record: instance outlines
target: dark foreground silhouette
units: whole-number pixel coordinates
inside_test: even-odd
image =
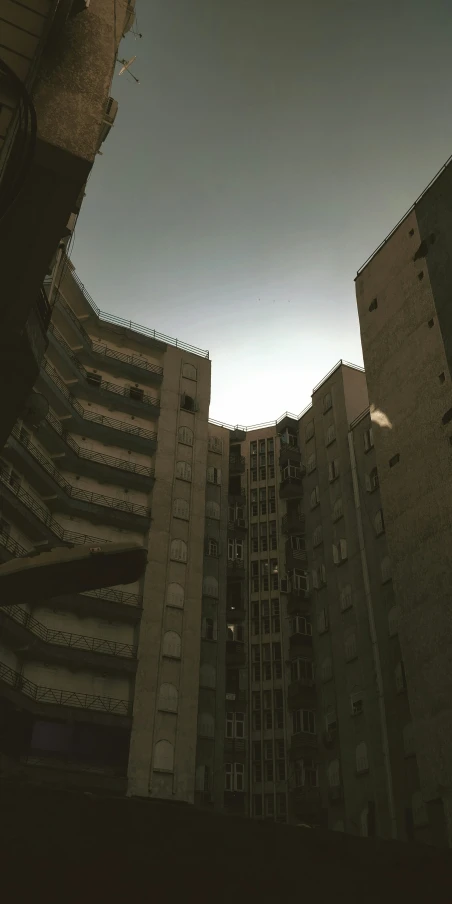
[[[269,902],[283,904],[295,902],[365,904],[397,902],[404,904],[452,904],[452,852],[424,846],[361,838],[322,830],[293,827],[270,823],[261,823],[197,809],[188,805],[159,801],[98,797],[87,794],[0,783],[0,852],[1,900],[7,904],[38,901],[81,902],[142,902],[208,904]]]

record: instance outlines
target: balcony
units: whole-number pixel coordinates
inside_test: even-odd
[[[316,693],[315,680],[303,678],[288,684],[288,699],[289,709],[292,710],[315,707]]]
[[[301,498],[303,494],[302,478],[304,473],[302,469],[293,465],[289,465],[281,470],[281,481],[279,487],[280,498],[282,499]]]
[[[245,457],[240,455],[231,455],[229,458],[229,471],[230,475],[236,475],[241,474],[245,472]]]
[[[41,686],[34,683],[2,662],[0,662],[0,681],[4,695],[21,708],[26,708],[39,717],[43,718],[68,717],[84,721],[93,721],[111,725],[115,724],[119,726],[131,727],[132,703],[127,700],[118,699]]]
[[[246,757],[247,748],[246,744],[246,740],[242,738],[224,738],[224,752],[229,754],[233,754],[236,759],[243,762]]]
[[[298,513],[289,513],[283,516],[281,523],[281,529],[283,534],[286,535],[296,534],[301,535],[305,535],[305,514],[296,512]]]
[[[288,595],[287,600],[287,615],[297,615],[306,616],[310,614],[311,610],[310,591],[300,590],[291,590]]]
[[[239,537],[243,537],[246,535],[247,527],[247,522],[245,518],[235,518],[234,520],[228,521],[228,533],[234,536]]]
[[[107,443],[124,446],[139,452],[148,452],[155,447],[157,436],[156,432],[85,409],[70,391],[51,364],[45,359],[42,364],[39,382],[42,386],[45,395],[49,394],[54,401],[57,408],[63,408],[68,423],[72,422],[79,433],[95,438]]]
[[[233,577],[241,579],[244,579],[245,575],[244,561],[241,559],[227,559],[227,577]]]
[[[245,609],[243,605],[243,602],[238,604],[232,609],[228,601],[227,606],[226,615],[228,623],[233,624],[241,622],[244,622],[246,616]]]
[[[295,658],[297,651],[305,652],[312,648],[313,642],[312,635],[305,634],[298,632],[290,635],[289,640],[289,646],[291,655]]]
[[[246,502],[246,493],[244,488],[237,490],[229,488],[228,493],[228,505],[235,505],[244,506]]]
[[[114,621],[126,623],[139,623],[142,615],[142,595],[134,593],[130,593],[112,588],[103,588],[76,594],[71,594],[53,598],[52,605],[58,610],[75,612],[83,617],[99,617]]]
[[[279,458],[279,463],[280,467],[284,467],[288,465],[293,465],[299,467],[301,466],[302,459],[301,450],[296,446],[292,446],[286,443],[281,443]]]
[[[304,732],[300,732],[291,736],[289,755],[291,761],[297,760],[304,757],[311,758],[318,755],[318,747],[317,736]]]
[[[80,321],[66,302],[59,296],[57,303],[58,310],[74,326],[81,337],[83,344],[83,351],[94,365],[99,364],[99,359],[108,359],[108,368],[126,376],[130,373],[139,375],[140,381],[144,379],[152,383],[161,383],[163,376],[163,367],[150,363],[138,355],[126,354],[99,342],[94,342]]]
[[[291,536],[286,542],[285,547],[285,558],[286,572],[290,572],[294,569],[302,567],[307,561],[307,554],[306,549],[293,548],[292,543],[294,542]],[[300,542],[304,543],[303,538],[300,538]]]
[[[134,673],[137,665],[137,646],[125,643],[120,643],[101,638],[93,637],[52,629],[41,623],[20,606],[14,604],[0,608],[0,623],[2,627],[2,636],[8,635],[12,648],[22,657],[35,659],[41,656],[46,660],[55,661],[67,666],[98,669],[105,671]]]
[[[246,665],[246,651],[244,643],[237,641],[226,641],[226,667],[233,667],[235,666],[240,667]]]

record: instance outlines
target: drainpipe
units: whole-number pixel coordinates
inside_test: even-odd
[[[389,751],[386,714],[381,666],[376,631],[366,552],[365,548],[360,499],[353,436],[353,432],[349,431],[348,436],[350,459],[360,551],[366,603],[376,678],[380,718],[380,724],[386,776],[388,805],[391,824],[391,836],[394,840],[397,836],[397,826],[394,802],[393,785]]]

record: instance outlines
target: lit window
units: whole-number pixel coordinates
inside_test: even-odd
[[[192,474],[191,470],[191,466],[188,462],[182,461],[178,461],[176,465],[176,477],[182,480],[191,481]]]
[[[183,426],[179,428],[178,435],[178,441],[181,443],[192,446],[193,444],[193,431],[187,427]]]
[[[187,544],[182,539],[176,539],[171,542],[171,546],[170,555],[171,559],[185,563],[187,560]]]

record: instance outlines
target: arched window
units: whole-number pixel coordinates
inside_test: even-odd
[[[168,585],[167,594],[167,605],[178,608],[183,608],[184,604],[184,590],[182,586],[177,583],[173,582]]]
[[[391,579],[391,562],[389,556],[383,558],[381,565],[381,578],[383,584]]]
[[[339,760],[335,759],[330,762],[328,766],[328,781],[330,787],[335,787],[339,786],[340,782],[340,771]]]
[[[356,770],[358,773],[362,773],[367,772],[369,768],[367,746],[365,742],[362,742],[357,745],[355,753]]]
[[[192,471],[191,466],[188,462],[184,461],[178,461],[176,465],[176,477],[183,480],[191,481],[192,477]]]
[[[424,800],[420,791],[418,791],[413,793],[412,798],[412,805],[413,821],[415,826],[423,826],[428,824],[428,815]]]
[[[166,656],[179,659],[181,654],[181,638],[179,634],[173,631],[169,631],[165,633],[163,640],[163,655]]]
[[[323,400],[323,411],[325,412],[329,410],[332,406],[332,400],[331,393],[328,392],[324,397]]]
[[[329,656],[323,660],[321,668],[321,672],[322,682],[326,682],[332,679],[333,671],[332,660]]]
[[[385,529],[383,513],[381,509],[377,511],[377,512],[374,518],[374,526],[377,537],[384,533]]]
[[[187,545],[184,540],[178,539],[174,539],[171,543],[170,555],[171,559],[185,563],[187,560]]]
[[[322,535],[323,533],[322,528],[322,524],[318,524],[313,533],[313,546],[315,547],[319,545],[322,541]]]
[[[214,720],[213,716],[209,713],[200,713],[198,720],[198,736],[203,737],[212,738],[214,735]]]
[[[174,767],[174,749],[172,743],[167,740],[160,740],[155,744],[154,761],[154,769],[160,771],[172,772]]]
[[[182,370],[182,376],[188,379],[195,380],[197,379],[197,371],[195,366],[190,363],[186,362],[187,363],[183,363]]]
[[[172,712],[177,712],[178,704],[178,693],[177,689],[174,685],[167,683],[163,683],[160,687],[158,707],[161,710]]]
[[[180,426],[178,433],[178,441],[184,444],[192,446],[193,444],[193,432],[190,428],[185,426]]]
[[[215,618],[211,617],[204,617],[202,623],[202,637],[207,640],[215,641],[217,638],[217,624]]]
[[[319,487],[315,486],[312,490],[310,494],[310,507],[313,508],[318,504],[319,504],[320,499],[319,492]]]
[[[216,520],[220,519],[220,505],[215,501],[208,501],[206,505],[206,516]]]
[[[207,481],[217,485],[221,485],[221,469],[211,466],[207,468]]]
[[[343,514],[343,506],[342,497],[339,497],[335,502],[333,508],[332,516],[334,521],[337,521]]]
[[[341,610],[345,611],[352,606],[352,589],[350,584],[347,584],[341,589],[340,594],[340,602]]]
[[[397,635],[398,631],[399,617],[399,609],[397,605],[395,605],[388,611],[388,623],[389,635],[393,636]]]
[[[208,688],[215,688],[216,684],[216,671],[214,666],[207,663],[203,663],[200,668],[200,686]]]
[[[353,632],[346,636],[344,644],[345,650],[345,657],[347,661],[353,660],[357,655],[357,649],[356,634]]]
[[[219,592],[219,587],[217,578],[213,576],[205,576],[203,579],[203,595],[211,597],[218,598]]]
[[[305,441],[307,441],[313,437],[315,429],[313,420],[306,425],[305,432]]]
[[[173,516],[181,519],[188,520],[189,518],[189,505],[188,501],[183,499],[178,498],[173,501]]]
[[[314,452],[309,455],[309,456],[307,460],[307,472],[310,473],[315,470],[316,466],[316,456]]]
[[[336,425],[332,424],[328,427],[326,435],[326,445],[330,444],[334,441],[335,437],[335,426]]]

